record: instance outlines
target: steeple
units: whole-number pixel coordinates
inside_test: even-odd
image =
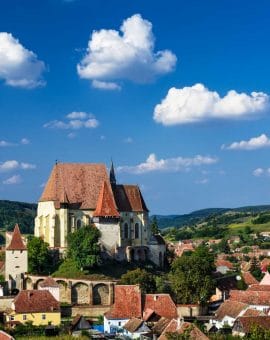
[[[25,250],[27,249],[24,243],[23,242],[22,238],[18,224],[16,224],[14,230],[13,235],[12,233],[12,238],[10,243],[6,249],[7,250]]]
[[[116,179],[115,174],[113,161],[111,160],[110,176],[110,181],[111,185],[116,185]]]

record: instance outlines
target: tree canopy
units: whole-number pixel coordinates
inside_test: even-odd
[[[100,247],[98,243],[100,236],[100,231],[96,227],[92,226],[86,226],[79,229],[73,233],[68,234],[68,257],[77,263],[79,269],[84,269],[91,268],[100,263]]]
[[[137,269],[129,271],[121,276],[120,283],[120,284],[127,285],[132,285],[139,284],[141,289],[143,293],[154,293],[156,290],[156,282],[154,276],[150,273],[148,272],[144,269],[137,268]]]
[[[28,250],[28,269],[30,273],[37,274],[43,274],[47,273],[50,268],[51,263],[51,259],[48,247],[48,243],[45,243],[41,238],[30,236],[32,237],[29,237],[27,246]]]
[[[214,259],[213,255],[209,253],[208,249],[204,246],[199,246],[192,254],[184,255],[174,260],[172,264],[169,276],[172,285],[172,289],[175,296],[176,301],[183,304],[198,303],[202,304],[207,302],[212,293],[214,286],[214,282],[212,278],[212,273],[214,270]]]

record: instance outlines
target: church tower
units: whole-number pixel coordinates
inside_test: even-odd
[[[9,241],[7,236],[6,240],[5,263],[5,280],[8,281],[9,289],[11,290],[15,288],[22,289],[23,276],[28,270],[28,253],[27,248],[23,241],[18,224],[16,224],[10,242]]]
[[[113,161],[111,161],[110,176],[110,182],[112,186],[115,186],[116,184],[116,178],[115,174]]]

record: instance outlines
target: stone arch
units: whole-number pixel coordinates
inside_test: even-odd
[[[60,302],[70,303],[70,295],[68,293],[68,286],[67,282],[66,282],[63,280],[59,280],[55,281],[57,282],[59,286],[59,290]]]
[[[33,283],[30,277],[27,277],[24,284],[26,290],[32,290],[34,287]]]
[[[104,284],[100,283],[102,284],[98,284],[93,287],[93,305],[109,305],[109,289],[108,285]]]
[[[39,279],[35,282],[34,287],[35,289],[39,289],[40,285],[44,280],[45,279],[41,278]]]
[[[82,282],[78,282],[72,286],[71,297],[72,304],[81,305],[85,304],[89,304],[89,296],[90,298],[89,290],[89,286],[86,284]]]

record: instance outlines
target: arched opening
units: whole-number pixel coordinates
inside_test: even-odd
[[[139,237],[139,225],[137,222],[135,225],[135,239],[138,239]]]
[[[108,285],[102,284],[98,284],[94,286],[93,291],[93,305],[109,305],[109,290]]]
[[[38,279],[34,285],[34,288],[37,289],[39,289],[40,285],[44,280],[45,279],[39,279],[39,281]]]
[[[33,283],[31,279],[31,278],[28,277],[25,281],[24,288],[27,290],[31,290],[35,287],[33,287]]]
[[[124,225],[124,238],[127,239],[129,238],[129,234],[128,225],[126,222]]]
[[[80,305],[89,304],[89,288],[87,284],[79,282],[80,283],[77,283],[73,286],[72,287],[71,296],[72,304]]]
[[[60,300],[61,302],[70,303],[70,299],[68,295],[68,285],[65,281],[61,280],[57,280],[56,282],[58,283],[59,287],[59,292]]]

